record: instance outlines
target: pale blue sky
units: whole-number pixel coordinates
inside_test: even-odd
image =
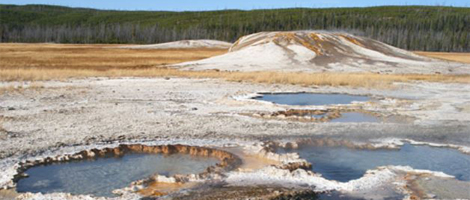
[[[470,7],[470,0],[0,0],[0,4],[16,4],[20,5],[29,4],[41,4],[60,5],[74,7],[82,7],[102,9],[133,10],[170,10],[174,11],[195,10],[209,10],[232,9],[262,9],[296,7],[308,7],[312,8],[321,7],[361,7],[370,6],[393,5],[440,5],[462,7]]]

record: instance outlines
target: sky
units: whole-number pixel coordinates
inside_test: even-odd
[[[429,5],[434,6],[439,5],[443,6],[470,7],[470,0],[0,0],[0,4],[14,4],[18,5],[31,4],[40,4],[59,5],[73,7],[80,7],[102,9],[125,10],[157,10],[180,11],[218,10],[225,9],[241,9],[245,10],[256,9],[286,8],[295,7],[321,8],[330,7],[362,7],[388,5]]]

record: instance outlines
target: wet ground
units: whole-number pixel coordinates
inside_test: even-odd
[[[329,122],[338,123],[358,123],[362,122],[377,123],[382,121],[381,119],[372,115],[363,113],[355,112],[347,112],[341,114],[341,117],[334,119],[333,119]]]
[[[432,199],[470,199],[470,181],[461,181],[450,178],[444,178],[429,176],[419,176],[416,180],[411,182],[410,186],[418,196],[425,198]]]
[[[286,188],[281,186],[273,185],[265,185],[245,187],[236,187],[224,185],[207,185],[200,188],[181,194],[172,195],[167,198],[162,199],[188,200],[186,199],[195,200],[204,200],[227,199],[270,199],[274,200],[291,199],[296,199],[315,200],[319,199],[320,195],[312,191],[311,188]]]

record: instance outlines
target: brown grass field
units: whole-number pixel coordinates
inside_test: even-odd
[[[429,81],[470,83],[470,76],[442,75],[387,75],[367,73],[358,74],[342,73],[293,73],[271,72],[229,72],[207,71],[182,71],[163,67],[163,65],[201,59],[225,53],[227,50],[213,49],[184,49],[162,50],[141,50],[120,49],[115,45],[88,45],[42,44],[7,44],[0,44],[0,81],[31,81],[54,80],[65,80],[69,78],[102,77],[175,77],[202,78],[217,78],[239,82],[244,81],[262,83],[294,84],[307,86],[312,85],[322,85],[378,88],[389,87],[394,82],[403,82],[420,80]]]
[[[49,69],[85,69],[98,70],[121,69],[138,69],[154,67],[160,65],[178,63],[188,61],[201,59],[225,53],[228,50],[214,49],[180,49],[164,50],[140,49],[138,50],[117,48],[122,45],[91,45],[69,44],[28,44],[0,43],[0,69],[36,68]]]
[[[413,52],[415,53],[422,56],[426,56],[428,57],[440,59],[444,60],[460,62],[465,63],[470,63],[470,53],[457,53],[439,52],[426,52],[416,51],[418,52]]]

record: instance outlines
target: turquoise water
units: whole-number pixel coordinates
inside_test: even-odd
[[[307,105],[322,105],[343,104],[349,104],[355,101],[363,102],[371,100],[366,96],[361,96],[341,94],[328,94],[306,93],[292,93],[288,94],[263,94],[263,96],[254,98],[254,99],[272,102],[277,104],[294,105],[304,106]]]
[[[345,182],[356,179],[361,178],[367,170],[376,168],[380,166],[394,165],[409,166],[418,169],[429,170],[443,172],[447,174],[455,176],[458,180],[470,181],[470,156],[453,149],[429,147],[430,146],[417,146],[406,144],[399,150],[388,150],[384,149],[378,150],[370,150],[352,149],[344,147],[329,147],[307,146],[299,149],[286,151],[289,152],[298,152],[300,156],[313,164],[312,170],[320,174],[327,179]]]
[[[50,193],[60,192],[71,193],[76,195],[83,194],[87,194],[95,196],[102,196],[113,197],[112,191],[129,186],[131,182],[147,178],[157,173],[163,175],[188,174],[201,173],[208,167],[216,164],[218,160],[214,158],[190,156],[191,155],[175,154],[166,156],[155,154],[127,154],[122,157],[116,157],[98,158],[95,160],[76,161],[49,165],[42,165],[31,168],[26,171],[29,177],[20,179],[17,184],[17,192]]]

